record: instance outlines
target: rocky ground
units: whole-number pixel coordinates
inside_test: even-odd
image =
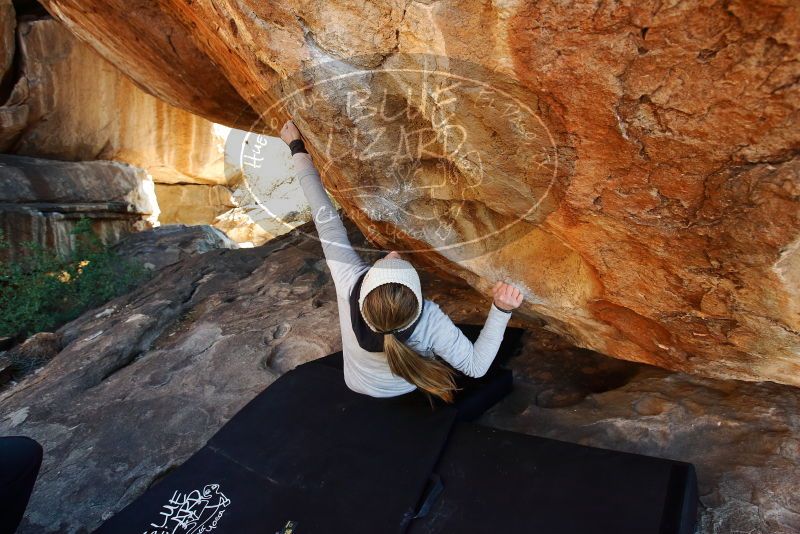
[[[141,493],[152,483],[189,457],[233,414],[282,373],[303,362],[340,349],[334,290],[317,242],[298,230],[256,249],[228,249],[201,231],[195,234],[198,245],[178,231],[161,232],[167,252],[159,256],[158,232],[153,243],[142,233],[127,250],[161,269],[139,289],[83,316],[58,330],[60,352],[36,373],[0,392],[0,435],[25,434],[43,443],[46,457],[20,533],[88,532]],[[703,379],[612,359],[571,346],[541,328],[529,331],[523,351],[511,362],[517,380],[514,393],[482,418],[483,424],[575,442],[690,461],[697,465],[702,503],[701,532],[719,534],[737,532],[771,534],[797,532],[800,528],[800,499],[794,491],[800,481],[797,465],[800,458],[800,390],[774,384]],[[457,281],[426,276],[427,293],[459,321],[479,321],[488,301]]]

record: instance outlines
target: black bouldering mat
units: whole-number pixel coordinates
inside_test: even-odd
[[[208,447],[204,447],[161,481],[152,486],[144,495],[103,524],[96,532],[104,534],[131,533],[161,534],[215,532],[239,533],[260,532],[276,532],[280,519],[266,516],[264,511],[279,509],[281,494],[269,480],[256,476],[252,471]]]
[[[690,534],[694,524],[697,497],[694,470],[690,464],[599,449],[455,422],[483,410],[510,385],[510,374],[488,374],[483,389],[461,391],[473,404],[431,407],[427,398],[418,392],[383,400],[349,391],[338,366],[342,356],[333,355],[286,373],[238,413],[199,451],[97,530],[105,534],[289,533],[375,533],[412,531],[416,533],[533,532],[545,534],[616,533]]]
[[[278,532],[290,521],[296,522],[298,533],[337,532],[402,532],[410,522],[455,418],[454,408],[432,409],[425,397],[416,393],[388,399],[373,398],[349,391],[340,372],[324,365],[303,365],[279,378],[235,415],[208,443],[206,447],[100,528],[99,532],[120,533],[162,532],[149,524],[159,524],[165,511],[176,513],[169,501],[173,494],[182,495],[214,487],[230,501],[215,528],[215,533]]]
[[[692,464],[589,447],[468,424],[458,424],[454,428],[444,453],[434,472],[440,477],[443,490],[425,517],[414,521],[409,531],[415,534],[509,532],[532,532],[544,534],[691,534],[694,528],[697,498],[695,473]]]

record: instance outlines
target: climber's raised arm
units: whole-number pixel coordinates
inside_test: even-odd
[[[475,342],[471,342],[452,321],[436,304],[430,303],[431,309],[429,315],[430,327],[434,332],[431,338],[433,352],[454,368],[471,377],[481,377],[486,373],[496,356],[503,338],[504,332],[511,315],[511,311],[519,307],[523,299],[519,290],[508,284],[497,282],[493,289],[494,299],[484,326]]]
[[[304,146],[300,132],[290,119],[282,126],[280,137],[289,147],[292,153],[292,158],[300,183],[311,209],[312,218],[315,224],[330,271],[338,292],[348,293],[358,274],[368,266],[352,247],[345,228],[322,183],[320,176]]]

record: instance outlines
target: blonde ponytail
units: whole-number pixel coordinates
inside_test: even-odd
[[[452,403],[456,387],[453,369],[436,360],[423,357],[411,349],[391,333],[385,333],[384,338],[384,349],[391,372],[413,384],[426,393],[437,397],[448,403]],[[415,296],[411,290],[403,285],[395,283],[386,283],[374,289],[365,297],[361,311],[368,322],[381,331],[387,332],[404,328],[415,317],[418,304]]]
[[[453,403],[453,393],[456,388],[452,369],[437,360],[425,358],[415,352],[391,334],[386,334],[384,338],[384,348],[392,373],[403,378],[428,394],[436,396],[448,403]]]

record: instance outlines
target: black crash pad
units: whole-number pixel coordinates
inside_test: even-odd
[[[425,517],[414,521],[409,531],[414,534],[510,532],[532,532],[545,534],[691,534],[694,530],[697,496],[694,466],[686,463],[590,447],[467,424],[460,424],[454,427],[444,453],[434,472],[440,477],[443,490]]]
[[[294,534],[404,532],[424,533],[535,532],[544,534],[611,533],[690,534],[694,522],[697,483],[690,464],[604,450],[486,428],[456,421],[475,417],[510,389],[510,372],[495,368],[483,379],[465,385],[455,406],[432,406],[419,391],[388,399],[377,399],[351,392],[343,381],[340,353],[299,367],[280,378],[233,417],[206,446],[103,525],[97,532],[112,534],[289,533]],[[507,359],[519,345],[511,337],[498,358]],[[418,510],[426,513],[425,517],[414,518]]]
[[[321,365],[303,365],[281,377],[247,405],[218,432],[199,453],[102,526],[98,532],[120,534],[158,531],[148,525],[162,521],[163,512],[174,513],[168,500],[175,493],[182,495],[214,485],[230,501],[216,526],[215,533],[279,532],[290,520],[297,523],[297,533],[366,532],[401,532],[408,526],[456,416],[453,408],[433,410],[423,395],[411,394],[380,400],[349,391],[339,370]]]

